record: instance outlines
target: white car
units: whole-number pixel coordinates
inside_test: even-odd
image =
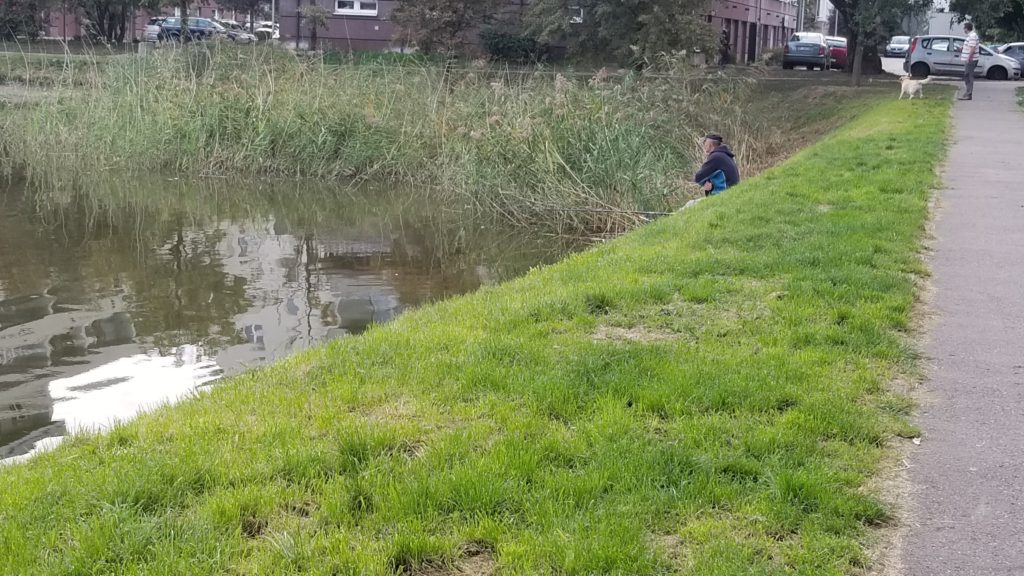
[[[904,70],[913,76],[921,78],[931,75],[954,76],[962,76],[966,66],[962,58],[962,50],[965,38],[957,36],[930,35],[912,38],[904,64]],[[975,75],[993,80],[1018,80],[1021,76],[1021,63],[1011,57],[995,53],[983,46],[978,46],[979,57]]]
[[[162,26],[161,25],[165,19],[164,17],[152,17],[148,22],[143,33],[143,42],[150,42],[157,43],[160,39],[160,34],[162,30]]]
[[[277,23],[269,21],[261,21],[256,23],[256,26],[254,32],[256,38],[264,40],[269,39],[280,39],[279,26]]]

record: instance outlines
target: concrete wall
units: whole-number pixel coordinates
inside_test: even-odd
[[[398,4],[397,0],[378,0],[377,16],[332,15],[328,21],[327,29],[317,31],[318,38],[324,45],[345,50],[377,50],[400,49],[402,42],[394,40],[395,30],[390,17],[393,10]],[[307,46],[309,38],[309,26],[300,23],[297,17],[297,10],[300,0],[281,0],[279,4],[280,15],[279,19],[281,40],[285,42],[300,42],[300,46]],[[304,0],[301,5],[317,3],[334,13],[336,5],[335,0]]]

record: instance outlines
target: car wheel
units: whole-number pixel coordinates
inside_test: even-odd
[[[783,67],[784,70],[792,70],[794,67],[794,65],[789,63],[783,63],[782,67]]]
[[[992,66],[988,71],[986,75],[988,79],[1002,81],[1007,80],[1009,76],[1008,71],[1004,68],[1000,66]]]
[[[911,66],[910,70],[911,76],[918,78],[927,78],[930,74],[930,68],[927,63],[921,62],[917,62]]]

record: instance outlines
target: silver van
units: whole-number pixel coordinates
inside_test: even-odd
[[[915,77],[926,77],[931,75],[963,76],[965,64],[961,57],[965,37],[958,36],[930,35],[912,38],[903,67],[905,71]],[[995,53],[983,46],[979,46],[979,62],[974,75],[994,80],[1021,79],[1021,64],[1013,58]]]

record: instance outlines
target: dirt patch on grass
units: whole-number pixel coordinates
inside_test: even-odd
[[[654,329],[642,326],[628,327],[601,326],[593,333],[592,337],[594,341],[605,342],[634,342],[641,343],[664,342],[674,341],[679,339],[679,335],[670,331]]]
[[[424,566],[411,572],[413,576],[490,576],[494,574],[496,569],[496,563],[492,551],[474,548],[465,553],[465,556],[457,560],[454,564],[441,566],[434,565]]]
[[[684,558],[684,542],[682,537],[676,534],[656,535],[653,540],[656,548],[662,551],[669,560],[677,566],[681,565]]]
[[[910,522],[914,516],[912,495],[913,487],[908,475],[909,467],[907,462],[914,443],[910,440],[894,439],[891,452],[882,463],[879,474],[870,481],[866,488],[869,493],[877,495],[886,505],[891,515],[891,519],[872,533],[874,544],[869,551],[871,555],[870,568],[861,573],[870,576],[903,576],[902,556],[903,544]]]
[[[917,444],[913,439],[897,439],[892,440],[893,450],[880,467],[880,472],[867,486],[868,492],[879,495],[892,513],[892,521],[874,532],[874,545],[871,549],[871,561],[864,573],[870,576],[900,576],[904,573],[903,558],[904,541],[916,514],[914,496],[916,488],[909,475],[911,454]],[[916,277],[915,288],[915,299],[908,338],[917,350],[925,351],[930,331],[936,318],[934,303],[935,289],[929,274]],[[938,191],[942,189],[943,174],[940,170],[929,205],[929,216],[925,222],[920,259],[930,271],[934,252],[936,222],[942,215],[942,207]],[[888,387],[892,393],[910,398],[918,406],[926,400],[923,380],[927,377],[926,372],[902,375],[890,381]],[[927,365],[928,359],[924,358],[921,363]],[[915,410],[912,420],[918,416]]]

